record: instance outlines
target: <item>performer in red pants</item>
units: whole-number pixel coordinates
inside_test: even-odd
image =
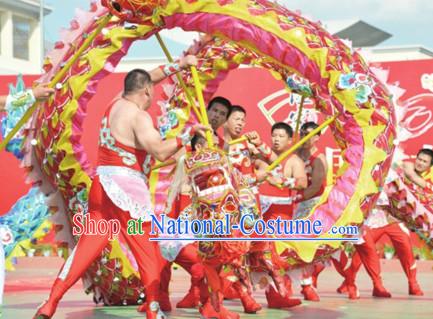
[[[375,297],[384,298],[390,298],[391,294],[384,288],[382,280],[380,273],[380,260],[377,254],[374,241],[371,233],[371,229],[365,227],[363,231],[362,242],[361,244],[355,244],[356,252],[358,253],[361,260],[368,274],[372,280],[374,286],[372,295]],[[355,284],[355,278],[351,277],[348,277],[347,284],[349,296],[350,299],[355,299],[359,298],[359,293],[357,288]]]
[[[271,172],[271,176],[259,188],[261,206],[264,220],[275,219],[279,218],[284,219],[292,219],[294,210],[294,201],[295,189],[304,189],[307,185],[307,177],[305,173],[305,166],[301,159],[294,153],[280,165]],[[288,124],[280,122],[273,125],[271,130],[272,138],[272,151],[276,156],[281,154],[287,150],[290,146],[293,135],[293,130]],[[271,285],[265,293],[270,308],[277,308],[292,307],[301,303],[300,299],[292,299],[282,296]],[[280,260],[273,243],[268,243],[270,246],[272,261],[275,267],[281,267]],[[258,160],[258,167],[260,171],[264,170],[268,166],[263,162]],[[286,276],[285,280],[288,284],[291,280]],[[291,284],[289,288],[291,295]]]
[[[410,238],[410,232],[403,224],[398,222],[388,223],[388,217],[389,201],[385,191],[381,193],[378,203],[377,209],[373,210],[370,216],[366,222],[373,229],[368,231],[365,237],[365,243],[361,245],[361,250],[357,247],[362,262],[373,281],[374,286],[373,295],[380,297],[388,297],[392,296],[388,292],[378,290],[377,283],[381,286],[379,260],[375,248],[375,242],[384,234],[388,235],[393,243],[402,266],[408,278],[409,286],[409,294],[419,296],[424,295],[418,284],[416,278],[416,265],[412,250],[412,246]],[[430,149],[420,149],[414,162],[404,162],[401,171],[401,175],[404,176],[405,182],[413,188],[418,188],[422,192],[433,188],[431,184],[425,179],[425,175],[433,164],[433,151]],[[355,299],[359,297],[354,282],[356,274],[359,268],[359,258],[355,255],[353,260],[353,264],[347,272],[346,280],[337,291],[342,292],[346,290],[345,285],[349,293],[349,298]]]
[[[197,62],[194,56],[186,56],[178,63],[154,70],[151,74],[139,68],[129,72],[125,78],[123,95],[109,107],[103,119],[100,134],[97,175],[94,180],[89,195],[89,210],[85,217],[98,220],[112,221],[117,220],[120,225],[120,231],[126,240],[138,264],[141,279],[146,291],[146,303],[139,307],[145,311],[147,318],[163,317],[158,305],[161,265],[161,259],[157,243],[149,241],[150,221],[153,213],[148,184],[148,180],[154,157],[161,161],[165,160],[190,141],[195,131],[202,133],[206,128],[200,125],[186,129],[175,139],[163,141],[158,132],[154,129],[151,117],[146,111],[150,106],[153,96],[153,82],[158,82],[170,74],[172,70],[177,71]],[[108,243],[109,235],[96,235],[83,233],[80,238],[73,252],[64,265],[53,286],[48,300],[38,310],[34,318],[42,319],[51,318],[54,314],[58,303],[66,292],[85,272],[90,265]],[[144,220],[143,227],[145,231],[144,235],[129,236],[126,231],[128,222],[131,218]]]
[[[228,154],[231,163],[239,175],[240,183],[238,189],[240,200],[240,204],[241,214],[252,214],[255,221],[261,217],[261,211],[260,202],[257,184],[261,178],[255,174],[254,159],[258,156],[269,161],[273,153],[271,149],[261,141],[257,132],[246,133],[247,141],[239,141],[228,146]],[[278,271],[274,266],[271,258],[266,258],[271,255],[272,245],[270,242],[262,241],[252,241],[246,261],[250,264],[250,271],[256,272],[258,269],[270,275],[278,289],[282,291],[287,299],[284,278],[279,275]],[[256,302],[252,296],[248,287],[252,285],[246,276],[244,280],[238,278],[233,284],[226,278],[224,282],[225,294],[229,293],[235,290],[238,294],[230,294],[234,297],[239,297],[244,308],[244,313],[255,313],[261,309],[261,305]],[[237,105],[233,105],[225,126],[225,132],[224,136],[227,143],[231,141],[239,139],[246,124],[246,110],[241,106]],[[227,272],[225,277],[235,277],[232,272]],[[251,139],[255,144],[249,143]],[[243,285],[242,281],[247,281]]]
[[[318,202],[325,188],[327,168],[326,158],[324,154],[319,152],[317,145],[320,137],[320,132],[311,138],[298,150],[297,155],[303,160],[308,181],[307,187],[297,193],[297,204],[293,218],[296,219],[302,219],[309,215],[313,208]],[[319,296],[314,288],[318,275],[324,268],[323,263],[307,264],[302,270],[301,284],[302,288],[301,292],[304,296],[304,300],[315,301],[320,301]],[[311,122],[306,122],[301,126],[300,133],[301,138],[305,136],[318,127],[317,123]]]
[[[423,292],[420,288],[416,278],[416,262],[412,250],[412,246],[409,229],[402,223],[394,222],[381,227],[371,229],[371,237],[374,244],[383,236],[386,235],[390,238],[392,242],[403,269],[408,279],[409,289],[409,295],[423,296]],[[355,282],[356,276],[362,264],[361,260],[358,253],[354,253],[350,267],[345,272],[347,282]],[[380,273],[380,269],[376,271]],[[371,260],[369,257],[367,260]],[[354,296],[348,296],[352,298]]]

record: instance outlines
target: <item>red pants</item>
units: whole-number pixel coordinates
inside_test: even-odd
[[[143,224],[144,235],[127,235],[127,223],[131,218],[129,213],[122,210],[113,204],[103,189],[99,181],[99,177],[95,177],[89,195],[89,211],[86,216],[96,221],[101,220],[111,220],[115,219],[119,220],[121,227],[120,233],[126,241],[134,256],[138,265],[141,280],[145,288],[147,302],[156,301],[159,299],[160,274],[162,267],[162,257],[157,242],[149,242],[150,223]],[[51,297],[60,299],[63,295],[86,271],[91,264],[101,253],[104,248],[109,242],[108,235],[90,235],[82,234],[72,254],[63,266],[58,278],[52,288]],[[70,266],[69,270],[65,269],[65,273],[62,274],[64,266]]]
[[[203,280],[205,275],[204,271],[204,267],[198,254],[197,245],[195,244],[189,244],[180,251],[174,262],[178,264],[188,272],[191,276],[191,284],[194,286],[199,286]],[[171,276],[171,263],[165,260],[163,270],[161,276],[161,292],[168,293]]]
[[[416,282],[416,265],[412,250],[412,245],[410,237],[410,233],[405,226],[401,227],[402,223],[392,223],[383,227],[371,229],[367,232],[367,236],[363,236],[366,242],[360,246],[365,246],[361,249],[361,253],[358,249],[352,258],[352,262],[350,268],[346,272],[346,278],[353,282],[355,281],[356,275],[360,268],[362,263],[363,262],[366,269],[374,283],[380,276],[380,267],[379,258],[376,251],[375,244],[383,235],[388,235],[392,242],[403,269],[410,282]],[[360,253],[366,258],[361,261]]]
[[[198,249],[197,244],[190,244],[183,248],[179,253],[175,260],[175,262],[187,271],[191,276],[191,286],[203,286],[202,284],[205,276],[204,267],[198,254]],[[189,195],[183,194],[179,194],[175,201],[172,209],[169,215],[172,218],[178,218],[182,211],[191,204],[191,199]],[[161,274],[161,292],[168,294],[171,277],[171,267],[172,263],[164,260],[163,270]],[[206,291],[201,293],[206,295]]]

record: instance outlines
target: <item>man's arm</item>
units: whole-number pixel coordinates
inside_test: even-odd
[[[256,159],[254,162],[255,169],[254,172],[256,176],[258,184],[259,183],[264,182],[269,175],[270,174],[266,171],[266,167],[269,165],[260,159]]]
[[[138,112],[138,113],[133,126],[134,133],[139,145],[148,152],[148,153],[159,161],[164,162],[190,141],[196,132],[203,135],[208,128],[200,124],[196,124],[195,126],[183,130],[176,138],[164,140],[161,137],[158,131],[153,127],[153,123],[150,115],[146,112]]]
[[[414,164],[410,162],[404,162],[402,167],[406,178],[407,178],[412,182],[423,188],[426,187],[427,183],[423,178],[416,173]]]
[[[178,151],[180,147],[178,144],[176,139],[169,139],[164,141],[161,137],[158,131],[154,128],[151,117],[148,113],[144,112],[138,112],[134,125],[134,133],[139,145],[143,148],[152,156],[156,159],[162,162],[166,161],[169,157],[173,155]]]
[[[302,160],[296,155],[292,155],[292,157],[285,163],[284,170],[284,176],[271,176],[268,180],[270,183],[279,187],[286,187],[292,189],[303,189],[307,187],[307,177],[305,171],[305,166]]]
[[[53,92],[54,94],[54,89],[50,88],[48,88],[46,84],[40,84],[32,89],[35,99],[40,100],[44,100],[48,98]],[[8,95],[2,95],[4,96],[0,96],[0,112],[4,112],[6,108],[6,104]]]
[[[286,166],[289,165],[290,167],[291,173],[291,177],[295,179],[296,181],[295,186],[292,188],[297,189],[303,189],[307,187],[308,183],[308,181],[305,170],[305,165],[303,161],[297,156],[295,155],[286,162]]]
[[[186,55],[188,56],[183,57],[177,62],[172,63],[159,67],[158,67],[150,72],[151,79],[154,84],[156,84],[163,80],[168,76],[175,73],[185,69],[193,65],[197,65],[197,59],[195,56],[191,55]]]
[[[278,157],[267,144],[262,141],[259,134],[255,131],[253,131],[245,134],[248,140],[249,145],[248,143],[250,153],[256,152],[261,156],[263,160],[270,164],[271,163],[275,161]],[[254,151],[253,149],[251,146],[254,146]]]
[[[325,158],[323,154],[318,157],[315,160],[312,167],[312,176],[311,185],[304,190],[304,199],[309,199],[315,196],[319,191],[322,186],[324,179],[325,181],[327,171],[326,162]]]

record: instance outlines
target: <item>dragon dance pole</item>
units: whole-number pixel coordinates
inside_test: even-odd
[[[296,126],[294,134],[294,140],[297,141],[299,137],[299,131],[300,123],[302,115],[303,108],[305,99],[305,97],[303,94],[301,99],[300,106],[298,113],[296,124]]]
[[[176,160],[172,159],[169,160],[165,162],[162,162],[153,166],[152,165],[152,170],[156,170],[162,168],[172,165],[176,164]]]
[[[203,117],[203,121],[202,124],[206,126],[210,125],[209,124],[203,96],[202,91],[202,89],[197,70],[195,66],[191,66],[191,71],[194,82],[195,89],[196,91],[196,95],[199,102],[200,110]],[[208,147],[210,148],[214,148],[213,138],[211,133],[210,131],[206,131],[206,138],[208,143]]]
[[[81,55],[91,44],[96,37],[100,34],[102,30],[110,21],[112,17],[112,14],[107,14],[101,21],[97,28],[93,32],[83,43],[73,56],[69,59],[65,65],[53,78],[48,85],[49,88],[55,88],[56,84],[62,79]],[[0,145],[0,151],[2,151],[24,124],[28,121],[39,106],[39,102],[37,100],[25,113],[23,116],[7,136],[3,140]]]
[[[283,153],[270,165],[266,168],[266,171],[269,172],[273,170],[276,167],[290,155],[293,153],[309,140],[311,138],[318,133],[323,129],[331,124],[337,118],[339,114],[337,112],[337,114],[330,118],[329,118],[319,126],[315,129],[313,130],[300,140],[296,143],[289,149]]]
[[[303,107],[304,106],[305,96],[302,96],[301,102],[300,105],[300,110],[299,108],[297,119],[295,133],[294,131],[295,142],[298,138],[298,134]],[[244,135],[236,139],[232,140],[227,143],[230,145],[232,145],[236,144],[241,143],[248,140],[246,136]]]
[[[207,114],[205,107],[201,86],[198,75],[197,70],[194,66],[191,66],[191,71],[195,86],[196,94],[200,105],[200,109],[203,115],[203,121],[200,122],[204,125],[209,125]],[[166,167],[172,165],[176,163],[176,161],[172,159],[168,161],[160,163],[152,167],[152,170],[156,170],[160,168]],[[208,130],[206,133],[206,139],[210,148],[214,147],[213,139],[211,134]]]
[[[234,139],[228,142],[229,145],[233,145],[236,144],[241,143],[248,140],[248,138],[244,135],[236,139]]]
[[[176,73],[176,75],[177,79],[185,93],[187,97],[188,101],[193,109],[200,123],[203,123],[203,119],[201,114],[197,108],[192,97],[191,96],[189,91],[185,83],[179,73]],[[168,61],[171,63],[175,62],[174,61],[163,40],[159,34],[160,33],[156,33],[155,35],[160,45],[166,56]]]

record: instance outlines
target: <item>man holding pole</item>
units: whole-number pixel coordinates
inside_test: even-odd
[[[150,196],[148,182],[151,166],[155,158],[163,162],[189,142],[196,132],[203,134],[208,128],[200,124],[184,129],[177,138],[163,141],[157,130],[153,127],[152,119],[147,112],[153,98],[153,85],[170,75],[171,70],[178,71],[196,63],[196,57],[186,56],[177,63],[156,69],[150,73],[140,69],[131,70],[125,77],[123,95],[112,103],[103,118],[98,151],[99,155],[97,173],[89,193],[89,210],[86,216],[94,220],[118,220],[121,226],[120,230],[126,239],[139,267],[140,276],[146,291],[146,303],[141,307],[147,318],[156,318],[161,315],[158,302],[161,259],[157,243],[149,240],[151,216],[153,212]],[[108,243],[108,235],[96,234],[98,235],[82,234],[73,252],[64,265],[53,285],[49,298],[37,312],[35,318],[42,319],[51,318],[54,314],[58,303],[66,292],[84,273],[89,266]],[[143,220],[144,235],[131,236],[127,235],[127,225],[130,218]]]
[[[272,136],[272,148],[266,151],[262,149],[262,156],[263,160],[256,161],[256,165],[259,172],[265,172],[269,176],[265,182],[259,188],[261,207],[264,220],[275,219],[279,217],[282,219],[291,219],[293,211],[293,190],[305,188],[307,184],[307,178],[305,174],[303,161],[296,154],[292,154],[281,160],[279,165],[270,171],[268,163],[273,162],[290,148],[293,135],[293,131],[289,124],[280,122],[273,125],[271,130]],[[285,277],[288,294],[284,296],[270,285],[265,292],[269,308],[283,308],[296,306],[301,303],[299,299],[293,299],[289,298],[291,288],[290,279]],[[259,135],[254,133],[249,134],[249,139],[258,149],[266,147],[261,141]],[[273,262],[276,272],[279,265],[274,264],[278,258],[274,245],[269,243]]]

